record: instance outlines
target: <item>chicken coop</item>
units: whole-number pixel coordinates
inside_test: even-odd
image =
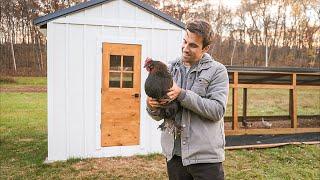
[[[47,56],[48,68],[47,72],[48,88],[48,156],[47,161],[65,160],[74,157],[100,157],[123,156],[161,152],[160,139],[161,133],[157,128],[160,123],[152,120],[146,112],[146,96],[144,92],[144,82],[148,74],[143,68],[144,60],[147,56],[164,61],[172,60],[182,53],[180,47],[182,40],[184,24],[138,0],[93,0],[40,17],[34,20],[34,24],[39,26],[41,30],[47,37]]]

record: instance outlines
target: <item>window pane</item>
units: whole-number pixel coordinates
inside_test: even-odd
[[[125,88],[133,88],[133,73],[123,73],[123,78],[122,87]]]
[[[120,71],[121,69],[121,56],[119,55],[110,55],[110,70],[116,70]]]
[[[134,60],[134,56],[123,56],[123,67],[124,69],[122,70],[127,71],[133,71]]]
[[[120,88],[120,77],[121,73],[115,72],[110,72],[109,75],[109,87],[115,87]]]

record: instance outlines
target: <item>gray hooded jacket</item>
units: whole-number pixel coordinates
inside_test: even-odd
[[[223,118],[226,110],[227,100],[229,88],[229,83],[228,74],[225,66],[218,62],[213,60],[209,54],[204,54],[203,58],[195,65],[191,67],[189,72],[185,74],[185,77],[182,77],[181,67],[183,66],[181,58],[179,58],[170,64],[169,70],[178,86],[183,83],[185,85],[177,99],[180,103],[182,107],[181,118],[181,124],[183,128],[181,135],[181,152],[182,162],[184,166],[199,163],[213,163],[225,161],[224,149],[225,143],[224,126],[224,122]],[[172,158],[174,146],[174,134],[170,132],[167,128],[161,135],[161,143],[164,155],[165,155],[168,161]],[[150,116],[156,120],[160,120],[159,117],[154,116],[152,112],[149,111]]]

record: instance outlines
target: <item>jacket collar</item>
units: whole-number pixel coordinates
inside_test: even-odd
[[[211,56],[209,54],[205,53],[201,59],[200,59],[196,65],[196,66],[200,66],[204,68],[207,68],[212,66],[211,63],[207,63],[210,62],[214,61],[213,60]],[[178,67],[182,65],[183,64],[182,61],[182,57],[180,57],[174,64],[175,67]]]

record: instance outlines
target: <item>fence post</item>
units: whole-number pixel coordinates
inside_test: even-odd
[[[233,130],[237,130],[238,128],[238,72],[233,72],[233,80],[234,82],[232,100],[232,109],[233,119],[232,128]]]
[[[289,110],[291,122],[291,128],[296,128],[298,127],[297,112],[297,95],[296,84],[297,76],[296,78],[296,73],[293,73],[291,79],[292,89],[288,90],[290,91],[289,96]]]

